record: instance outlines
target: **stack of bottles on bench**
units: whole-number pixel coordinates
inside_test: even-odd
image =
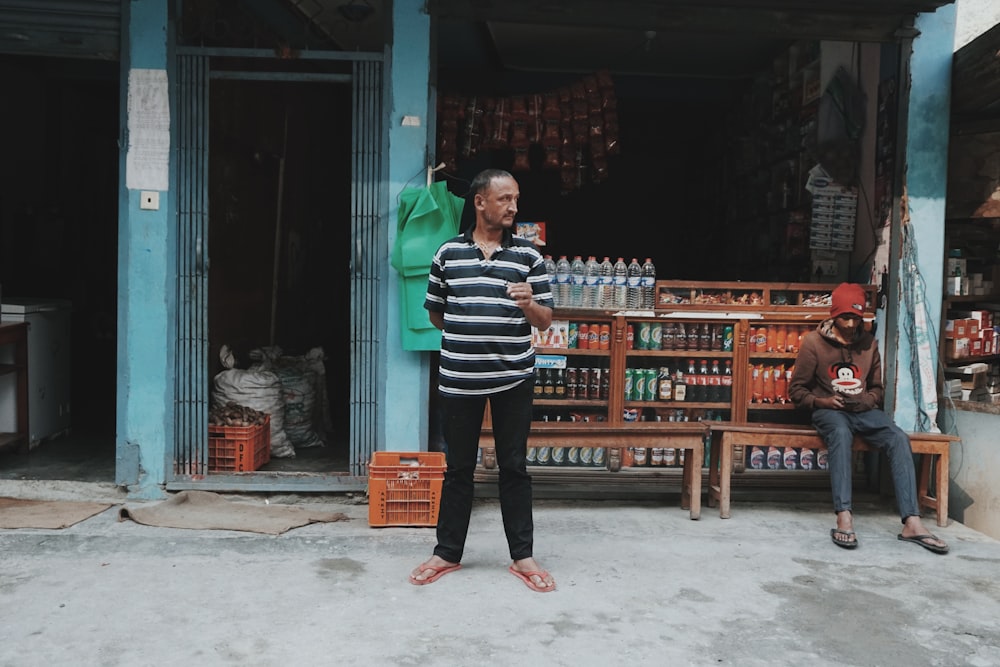
[[[770,446],[754,446],[745,448],[745,460],[747,469],[758,470],[828,470],[828,450],[824,448],[818,449]],[[864,452],[853,452],[855,472],[864,473]]]
[[[633,258],[627,264],[621,256],[614,262],[606,255],[600,263],[595,256],[588,256],[586,260],[580,255],[575,255],[571,261],[567,255],[561,255],[557,261],[550,255],[545,255],[545,261],[556,308],[615,310],[653,310],[655,306],[656,269],[650,257],[640,264],[637,258]]]
[[[686,450],[667,447],[630,447],[623,450],[622,459],[622,467],[684,467]],[[712,410],[693,410],[691,415],[686,409],[655,410],[647,409],[641,412],[627,407],[624,417],[625,421],[669,421],[673,422],[704,421],[724,421],[727,417],[729,412]],[[706,455],[702,467],[708,467],[708,457],[709,449],[706,442]]]
[[[604,468],[606,464],[606,448],[573,446],[559,447],[538,447],[529,445],[527,452],[527,465],[569,467],[597,467]],[[574,412],[567,414],[559,412],[544,412],[536,416],[539,421],[547,422],[552,421],[586,422],[593,421],[605,421],[604,415],[598,414],[583,414]]]

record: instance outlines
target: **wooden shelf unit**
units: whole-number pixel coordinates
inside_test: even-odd
[[[725,303],[680,303],[662,304],[652,311],[556,310],[555,319],[588,324],[609,324],[611,333],[609,349],[599,350],[546,347],[535,349],[538,354],[566,356],[567,364],[580,367],[599,366],[610,372],[608,400],[582,399],[535,399],[536,414],[547,410],[577,412],[622,428],[618,438],[629,438],[630,425],[640,426],[632,430],[635,447],[651,447],[650,437],[642,433],[641,422],[626,422],[625,409],[636,409],[650,418],[659,413],[663,422],[671,411],[685,410],[690,422],[677,422],[678,435],[693,421],[711,411],[729,422],[773,421],[784,412],[791,416],[794,410],[792,404],[754,403],[749,371],[751,363],[782,362],[791,366],[798,350],[752,352],[748,336],[751,330],[763,325],[812,329],[829,316],[829,295],[836,286],[827,284],[657,281],[657,293],[682,291],[688,295],[717,297],[724,294],[731,300]],[[732,362],[733,378],[731,398],[727,401],[625,400],[626,369],[631,365],[656,368],[663,365],[673,367],[691,358]],[[646,323],[662,325],[666,322],[733,326],[732,349],[637,350],[639,324]],[[582,423],[576,443],[581,447],[603,447],[607,445],[606,436],[597,429],[588,434],[586,424]],[[481,445],[484,463],[495,461],[490,418],[488,410]],[[582,466],[533,466],[535,472],[545,471],[546,476],[565,475],[569,480]],[[646,466],[629,468],[633,471],[680,476],[681,467]],[[619,450],[608,450],[606,473],[613,474],[623,468]],[[543,441],[545,429],[564,428],[555,424],[535,421],[532,438]],[[731,303],[733,295],[757,293],[762,303],[748,304]],[[875,286],[863,286],[868,297],[867,320],[874,320]],[[815,305],[803,305],[808,295],[826,295],[826,300]],[[632,349],[628,345],[628,327],[634,331]],[[670,436],[664,436],[661,446],[670,447]],[[736,467],[742,470],[742,459],[736,458]]]

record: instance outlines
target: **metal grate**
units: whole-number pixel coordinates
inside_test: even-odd
[[[352,124],[354,129],[352,141],[352,233],[353,243],[351,263],[351,391],[350,473],[359,476],[366,475],[365,465],[374,451],[381,449],[383,415],[379,401],[378,386],[386,377],[384,345],[378,334],[386,328],[386,307],[380,295],[387,279],[388,240],[386,226],[385,179],[382,91],[382,62],[361,61],[354,63]]]
[[[207,473],[208,453],[208,334],[207,330],[208,212],[208,58],[203,56],[178,56],[177,126],[178,130],[177,215],[178,226],[177,279],[177,335],[175,365],[175,414],[174,475],[201,475]]]

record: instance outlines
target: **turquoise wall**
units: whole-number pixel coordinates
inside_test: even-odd
[[[426,169],[429,161],[428,144],[433,135],[429,76],[430,68],[430,17],[423,11],[423,0],[396,0],[393,4],[393,35],[390,63],[386,76],[390,87],[388,128],[389,138],[389,250],[395,243],[399,193],[406,187],[423,187],[426,183]],[[421,451],[427,449],[430,357],[429,353],[402,350],[401,319],[402,296],[397,273],[390,269],[387,288],[388,306],[386,341],[388,376],[386,380],[383,407],[385,411],[386,449],[390,451]],[[404,116],[418,118],[419,125],[402,126]]]
[[[123,99],[119,218],[118,307],[118,376],[116,445],[117,451],[116,481],[128,487],[130,496],[142,498],[163,498],[166,462],[172,454],[173,432],[173,300],[173,216],[167,192],[160,192],[159,210],[140,210],[140,190],[127,188],[128,119],[125,110],[130,92],[128,83],[135,70],[167,70],[167,0],[133,0],[124,4],[122,58]],[[160,91],[167,100],[166,89]]]
[[[915,267],[923,286],[920,293],[925,303],[926,319],[931,335],[929,349],[921,348],[908,339],[905,329],[917,314],[908,310],[905,302],[901,303],[899,314],[900,329],[897,362],[895,421],[905,430],[917,430],[917,390],[910,372],[910,359],[919,354],[930,355],[932,369],[937,369],[937,336],[940,326],[943,285],[943,249],[949,129],[951,73],[956,11],[952,4],[931,13],[917,15],[916,27],[921,33],[914,41],[911,62],[911,88],[909,104],[905,183],[909,199],[910,224],[917,251],[915,264],[903,258],[900,269],[903,285],[907,284],[908,270]]]

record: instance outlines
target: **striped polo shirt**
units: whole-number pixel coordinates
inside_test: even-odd
[[[474,242],[472,228],[442,244],[433,258],[424,306],[428,311],[444,312],[444,327],[441,348],[439,390],[442,395],[466,396],[496,393],[509,389],[533,375],[535,355],[531,340],[531,326],[522,311],[506,293],[508,282],[528,282],[532,285],[535,301],[551,308],[553,303],[543,259],[533,243],[505,230],[500,248],[489,259],[484,257]]]

